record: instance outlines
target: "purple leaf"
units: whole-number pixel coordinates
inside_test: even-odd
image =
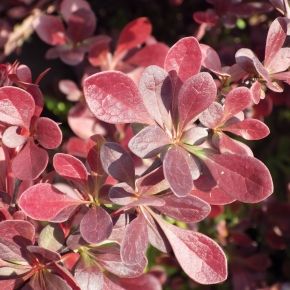
[[[65,32],[63,24],[60,18],[56,16],[46,15],[41,15],[34,23],[34,27],[37,34],[41,39],[42,41],[46,42],[46,43],[54,46],[56,45],[60,45],[64,44],[66,40],[65,37]]]
[[[20,88],[7,86],[0,88],[0,121],[12,125],[21,126],[29,129],[31,119],[34,113],[35,107],[34,99],[30,94]]]
[[[267,198],[273,191],[273,185],[271,176],[268,170],[264,164],[256,158],[244,155],[226,154],[216,154],[210,153],[205,157],[204,161],[212,174],[221,190],[222,190],[227,194],[242,202],[253,203],[259,202]]]
[[[122,73],[110,71],[111,72],[103,72],[95,74],[85,79],[84,84],[84,94],[88,105],[93,114],[99,119],[105,122],[114,124],[121,123],[152,123],[151,118],[145,107],[141,96],[135,84],[129,77]]]
[[[148,235],[146,221],[143,214],[139,214],[126,228],[124,238],[121,245],[121,257],[125,264],[137,264],[144,259],[145,253],[147,249],[148,245]]]
[[[193,184],[191,172],[191,169],[188,163],[188,153],[182,149],[178,147],[174,146],[169,149],[166,154],[163,163],[163,169],[165,178],[168,182],[173,192],[176,196],[181,197],[188,195],[191,192]]]
[[[213,102],[200,116],[199,119],[200,121],[205,127],[213,129],[217,127],[219,125],[223,118],[224,114],[224,110],[222,105],[217,102]]]
[[[71,14],[78,10],[83,9],[85,9],[90,10],[91,8],[87,1],[85,0],[63,0],[62,2],[61,0],[60,11],[60,12],[66,21],[68,21]]]
[[[202,72],[188,79],[183,84],[178,95],[178,101],[179,123],[179,130],[183,130],[186,125],[195,118],[212,104],[215,99],[217,94],[217,90],[216,85],[213,79],[209,73]]]
[[[47,221],[52,220],[60,213],[64,210],[72,206],[78,206],[84,202],[84,201],[72,198],[64,194],[51,185],[46,183],[41,183],[33,186],[24,191],[21,196],[18,202],[19,207],[23,210],[25,214],[32,218],[36,220],[40,220]]]
[[[201,284],[213,284],[225,281],[227,277],[227,263],[225,255],[219,245],[211,239],[202,234],[188,230],[181,229],[175,226],[166,223],[159,218],[158,217],[158,222],[169,241],[171,245],[176,258],[184,271],[191,279]]]
[[[103,168],[107,174],[122,182],[126,182],[133,188],[135,188],[135,171],[134,164],[132,158],[129,153],[122,148],[118,143],[108,142],[102,145],[100,155]]]
[[[22,150],[16,156],[12,161],[12,170],[15,176],[16,177],[22,180],[33,180],[40,176],[40,175],[45,169],[48,163],[48,155],[46,151],[36,145],[33,140],[29,139]]]
[[[68,27],[67,32],[68,36],[72,39],[72,41],[76,43],[80,42],[93,35],[96,27],[96,19],[95,15],[93,11],[88,9],[81,9],[74,12],[69,16],[68,23]]]
[[[165,201],[165,205],[159,208],[157,208],[161,213],[178,220],[188,223],[192,222],[195,223],[200,221],[206,218],[210,212],[211,209],[208,203],[205,202],[197,197],[191,196],[181,197],[177,197],[173,195],[168,195],[161,198]]]
[[[165,147],[165,146],[169,145],[171,141],[169,137],[159,126],[155,125],[151,125],[144,128],[136,135],[131,139],[128,145],[131,151],[139,157],[142,158],[150,158],[155,156],[161,152]]]
[[[172,99],[172,88],[171,81],[167,72],[161,68],[157,66],[148,66],[143,72],[139,82],[139,89],[142,96],[144,104],[147,110],[155,121],[162,127],[166,126],[170,131],[171,127],[171,122],[170,111]]]
[[[94,208],[90,208],[81,221],[80,226],[80,231],[83,238],[89,243],[96,244],[100,242],[101,242],[109,237],[112,231],[113,226],[111,217],[110,216],[107,212],[107,211],[100,207],[96,207]]]

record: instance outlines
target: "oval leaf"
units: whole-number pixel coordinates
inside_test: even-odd
[[[178,147],[171,147],[167,152],[164,159],[163,164],[163,169],[165,178],[168,182],[173,192],[176,196],[180,197],[188,195],[191,191],[193,186],[193,182],[191,173],[191,169],[188,163],[188,157],[186,156],[187,152],[182,149]]]
[[[62,153],[57,153],[56,155],[55,153],[53,160],[53,164],[54,168],[59,175],[63,177],[71,180],[77,182],[85,183],[88,179],[88,173],[86,168],[80,160],[71,155]]]
[[[273,190],[273,184],[271,176],[266,166],[256,158],[244,155],[226,154],[216,154],[210,153],[205,157],[204,161],[212,174],[221,190],[240,201],[250,203],[254,203],[262,201],[272,194]]]
[[[141,158],[148,158],[153,157],[160,153],[165,146],[169,144],[170,144],[171,141],[169,137],[160,127],[155,125],[150,125],[152,126],[148,126],[143,129],[136,135],[130,140],[129,144],[128,144],[131,151],[135,154]]]
[[[39,177],[40,175],[45,169],[48,163],[48,155],[46,151],[35,144],[33,140],[29,139],[22,150],[16,156],[12,161],[12,170],[15,176],[16,177],[22,180],[33,180]]]
[[[125,264],[138,264],[144,259],[145,253],[147,249],[148,243],[148,234],[146,221],[143,214],[139,214],[126,228],[124,238],[121,245],[121,258]]]
[[[45,117],[42,117],[37,120],[36,125],[35,137],[36,139],[40,144],[42,146],[47,149],[54,149],[61,145],[62,139],[62,133],[57,123],[50,119]]]
[[[202,234],[188,230],[185,230],[164,222],[158,218],[158,222],[165,234],[181,267],[188,276],[195,281],[201,284],[213,284],[225,281],[227,277],[227,264],[226,257],[219,245],[211,239]]]
[[[187,223],[191,222],[195,223],[200,221],[207,217],[211,209],[208,203],[205,202],[197,197],[191,196],[181,197],[177,197],[173,195],[169,195],[161,198],[165,201],[165,205],[157,208],[160,212],[168,216],[173,218]]]
[[[99,119],[105,122],[114,124],[121,123],[152,123],[151,119],[143,103],[143,101],[135,84],[125,73],[109,71],[111,72],[103,72],[95,74],[85,79],[84,84],[84,94],[88,105],[93,114]]]
[[[191,121],[195,118],[212,104],[215,99],[217,94],[217,90],[216,85],[213,79],[209,73],[202,72],[188,79],[182,86],[179,93],[178,98],[179,125],[181,131],[190,121]]]
[[[50,184],[44,183],[40,183],[42,184],[37,184],[29,188],[23,192],[18,202],[19,207],[25,212],[25,214],[33,219],[38,220],[48,221],[54,218],[62,211],[72,206],[78,206],[84,202],[81,200],[74,199],[64,194],[58,190]]]
[[[89,243],[96,244],[100,242],[101,242],[109,237],[112,231],[113,226],[111,217],[110,216],[104,209],[100,207],[95,207],[97,208],[91,208],[85,215],[81,221],[80,226],[80,231],[83,238]]]
[[[119,37],[119,38],[117,46],[116,55],[128,50],[134,48],[143,43],[147,40],[150,35],[152,30],[152,26],[148,18],[144,17],[140,17],[128,23],[123,29]]]
[[[30,94],[23,90],[19,88],[15,87],[6,86],[0,88],[0,121],[11,125],[15,125],[24,127],[28,129],[29,128],[31,119],[34,113],[35,107],[35,103],[33,98]]]
[[[126,182],[133,188],[135,188],[135,170],[133,160],[128,152],[124,150],[121,146],[116,143],[108,142],[101,146],[100,156],[103,168],[107,174],[122,182]]]

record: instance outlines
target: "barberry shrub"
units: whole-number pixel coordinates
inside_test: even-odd
[[[224,282],[228,276],[227,258],[221,246],[207,235],[198,231],[198,223],[214,215],[216,208],[235,203],[261,203],[273,193],[273,183],[269,170],[253,153],[247,141],[263,139],[271,133],[268,127],[261,119],[255,119],[255,110],[267,96],[268,90],[280,93],[289,82],[289,48],[285,47],[287,32],[289,6],[282,1],[270,1],[284,15],[274,20],[269,29],[266,42],[265,59],[262,64],[251,49],[242,48],[235,53],[236,62],[231,66],[223,66],[218,54],[214,49],[192,36],[182,38],[170,47],[152,37],[152,26],[148,18],[142,17],[133,20],[123,28],[113,51],[110,37],[106,35],[95,35],[96,17],[86,0],[63,0],[51,16],[48,8],[33,21],[33,27],[41,40],[52,46],[46,54],[46,58],[60,58],[65,64],[73,66],[80,64],[89,66],[77,84],[70,80],[62,80],[58,86],[68,99],[78,103],[68,112],[68,122],[76,136],[70,137],[60,149],[63,138],[59,123],[42,115],[45,101],[39,83],[48,71],[43,72],[34,82],[29,67],[18,63],[0,65],[0,130],[1,134],[0,161],[0,283],[1,289],[118,290],[162,290],[162,279],[152,270],[148,270],[148,250],[154,248],[168,257],[174,258],[189,278],[200,284],[214,284]],[[214,28],[221,17],[218,4],[215,11],[199,12],[193,16],[199,24]],[[249,14],[253,3],[244,5],[220,0],[231,16],[239,17],[238,6]],[[268,12],[272,6],[264,3],[259,6],[261,11]]]

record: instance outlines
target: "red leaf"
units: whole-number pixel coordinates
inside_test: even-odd
[[[125,51],[127,51],[140,45],[146,41],[151,34],[152,28],[152,26],[148,18],[144,17],[140,17],[132,21],[125,26],[120,34],[115,54],[117,55]]]
[[[151,119],[143,103],[142,97],[133,81],[126,75],[120,72],[103,72],[95,74],[85,79],[84,84],[84,94],[88,105],[93,114],[99,119],[106,122],[115,124],[120,123],[152,123]]]
[[[212,205],[222,205],[229,204],[235,201],[235,198],[227,194],[219,188],[217,186],[213,188],[208,192],[206,192],[198,190],[193,190],[192,193],[193,195],[198,197],[203,200]]]
[[[123,149],[118,143],[108,142],[102,145],[100,155],[102,164],[104,169],[107,174],[122,182],[128,183],[132,188],[135,188],[135,170],[133,160],[128,152]]]
[[[173,195],[169,195],[161,198],[165,201],[165,205],[157,208],[161,213],[178,220],[188,223],[192,222],[195,223],[200,221],[207,217],[211,209],[208,203],[205,202],[197,197],[191,196],[181,197],[177,197]]]
[[[62,22],[60,18],[56,16],[48,15],[43,15],[39,16],[34,23],[34,27],[37,34],[41,39],[42,41],[46,42],[46,43],[54,46],[57,45],[61,45],[65,43],[66,42],[65,35],[65,30]]]
[[[47,149],[54,149],[61,145],[62,139],[62,133],[57,123],[50,119],[45,117],[42,117],[37,120],[36,125],[36,129],[35,136],[36,140],[40,143],[40,145]]]
[[[223,128],[223,131],[225,131],[233,133],[242,137],[245,139],[250,140],[258,140],[264,138],[269,135],[270,131],[268,127],[262,122],[258,120],[254,119],[245,119],[245,120],[231,124]]]
[[[138,66],[145,67],[152,65],[156,65],[162,67],[163,67],[165,58],[167,54],[169,49],[168,46],[162,43],[158,42],[150,45],[147,45],[138,51],[131,57],[129,58],[127,62]]]
[[[165,70],[169,72],[173,82],[174,88],[178,79],[183,82],[200,71],[201,66],[202,56],[201,50],[198,41],[193,37],[186,37],[181,39],[170,48],[166,57],[164,65]]]
[[[217,53],[213,48],[209,46],[204,44],[200,44],[200,46],[202,54],[202,66],[207,69],[213,72],[218,74],[222,74],[222,67],[220,59]]]
[[[80,231],[83,238],[89,243],[96,244],[103,241],[109,237],[112,231],[113,226],[111,217],[110,216],[105,209],[104,209],[100,207],[90,208],[89,210],[82,219],[80,225]]]
[[[33,180],[37,178],[45,169],[48,163],[48,156],[47,152],[43,149],[37,146],[33,141],[34,140],[29,139],[22,150],[16,156],[12,161],[12,170],[15,176],[16,177],[22,180]]]
[[[61,176],[68,179],[72,180],[76,182],[80,182],[84,184],[87,182],[88,178],[88,173],[86,168],[80,160],[71,155],[62,153],[58,153],[54,155],[53,161],[53,165],[57,173]]]
[[[278,52],[282,47],[285,41],[287,34],[287,21],[282,17],[277,17],[272,23],[269,28],[266,42],[265,53],[265,65],[267,68],[274,57],[275,59],[275,57]]]
[[[135,154],[141,158],[148,158],[153,157],[160,153],[165,146],[169,145],[171,141],[169,137],[160,127],[155,125],[151,125],[144,128],[136,135],[131,139],[128,145],[131,151]]]
[[[240,87],[232,90],[228,93],[225,99],[224,108],[224,121],[227,120],[247,108],[251,103],[251,93],[249,89],[245,87]]]
[[[21,196],[18,202],[19,207],[24,211],[26,215],[36,220],[40,220],[47,221],[52,220],[59,214],[64,210],[68,208],[73,206],[77,206],[85,202],[84,201],[72,198],[64,194],[51,185],[46,183],[41,183],[33,186],[24,191]]]
[[[166,223],[160,219],[157,221],[171,244],[173,251],[181,267],[188,276],[195,281],[201,284],[213,284],[223,282],[227,277],[227,264],[225,255],[219,245],[211,239],[202,234],[188,230],[181,229],[175,226]]]
[[[256,158],[244,155],[226,154],[216,154],[210,153],[205,157],[204,161],[212,174],[221,190],[240,201],[250,203],[254,203],[262,201],[272,194],[273,190],[273,185],[270,173],[264,164]]]
[[[138,289],[147,290],[162,290],[161,285],[157,278],[156,278],[152,275],[148,274],[144,274],[140,276],[135,278],[123,278],[119,280],[119,283],[127,290],[134,290]]]
[[[29,222],[28,221],[16,220],[5,220],[0,223],[0,239],[3,243],[3,239],[4,240],[10,243],[16,243],[15,237],[22,237],[21,243],[17,246],[19,246],[19,254],[20,252],[20,247],[25,247],[29,245],[34,244],[35,238],[35,229],[33,225]]]
[[[181,130],[191,121],[195,118],[207,108],[212,104],[216,97],[217,89],[214,81],[210,74],[204,72],[196,75],[192,77],[185,81],[180,90],[178,97],[179,126]]]
[[[179,197],[186,196],[191,192],[193,184],[192,177],[189,164],[188,163],[188,153],[182,149],[174,146],[169,149],[166,154],[163,163],[163,169],[165,178],[168,182],[174,194]]]
[[[7,86],[0,88],[0,121],[11,125],[15,125],[24,127],[28,129],[29,128],[31,119],[34,113],[35,107],[34,99],[30,94],[20,88]]]
[[[124,238],[121,245],[121,258],[125,264],[137,264],[144,259],[145,253],[147,249],[148,245],[148,237],[147,226],[146,221],[143,214],[139,214],[126,228]]]
[[[270,74],[272,74],[273,79],[274,78],[273,74],[276,73],[282,72],[288,69],[290,65],[290,48],[288,47],[284,47],[286,48],[281,48],[276,54],[275,56],[270,62],[267,68]]]
[[[155,121],[162,127],[166,126],[170,131],[172,124],[170,115],[170,111],[172,99],[172,85],[168,73],[161,68],[157,66],[148,66],[143,72],[139,82],[139,87],[141,95],[142,95],[144,104],[147,110]]]

